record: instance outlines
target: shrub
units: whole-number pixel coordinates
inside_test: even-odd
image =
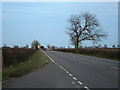
[[[19,63],[22,62],[24,62],[30,59],[28,58],[36,51],[33,49],[25,49],[21,48],[17,49],[9,48],[3,48],[2,50],[3,60],[2,64],[3,68],[9,68],[10,66],[14,66]]]

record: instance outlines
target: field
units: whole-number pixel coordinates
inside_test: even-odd
[[[49,60],[42,52],[38,50],[38,51],[31,49],[17,49],[19,50],[11,49],[4,49],[3,52],[3,64],[2,79],[3,81],[9,79],[13,78],[14,77],[19,77],[24,75],[28,73],[38,69],[43,66],[49,62]]]
[[[80,50],[79,48],[79,53],[77,54],[89,55],[90,56],[94,56],[102,58],[112,59],[115,60],[119,60],[120,62],[120,49],[116,48],[81,48]],[[78,52],[74,49],[56,49],[56,51],[60,51],[67,52],[76,53]]]

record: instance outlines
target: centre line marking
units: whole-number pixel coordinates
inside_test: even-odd
[[[74,76],[71,74],[63,68],[63,67],[56,63],[56,62],[45,53],[46,56],[51,59],[51,61],[55,63],[56,64],[58,65],[56,66],[58,66],[65,71],[66,71],[66,74],[67,72],[69,76]],[[71,77],[75,80],[80,84],[84,84],[76,79],[78,78],[73,77]],[[87,86],[84,86],[85,89],[90,90]],[[111,68],[115,68],[119,69],[120,68],[114,67]],[[75,82],[72,82],[72,84],[75,84]]]
[[[69,73],[67,70],[66,73]]]
[[[78,80],[74,77],[73,78],[74,80]]]
[[[72,76],[72,74],[68,74],[71,76]]]
[[[79,81],[78,82],[80,84],[84,84]]]
[[[87,88],[85,89],[89,90],[89,88],[85,86],[84,88]]]
[[[67,71],[65,69],[62,70]]]
[[[60,68],[65,69],[63,67]]]
[[[59,67],[61,68],[60,64]]]
[[[72,82],[72,84],[75,84],[75,82]]]

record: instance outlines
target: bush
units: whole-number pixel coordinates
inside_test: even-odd
[[[33,49],[25,49],[21,48],[17,49],[9,48],[2,48],[3,62],[2,64],[3,68],[9,68],[10,66],[14,66],[19,63],[22,62],[24,62],[30,59],[28,58],[36,51]]]

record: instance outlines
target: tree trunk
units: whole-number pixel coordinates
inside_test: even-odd
[[[78,43],[77,41],[76,50],[78,54],[79,52]]]
[[[76,46],[76,50],[78,54],[79,52],[79,47],[78,49],[79,43],[78,41],[79,37],[77,35]]]

